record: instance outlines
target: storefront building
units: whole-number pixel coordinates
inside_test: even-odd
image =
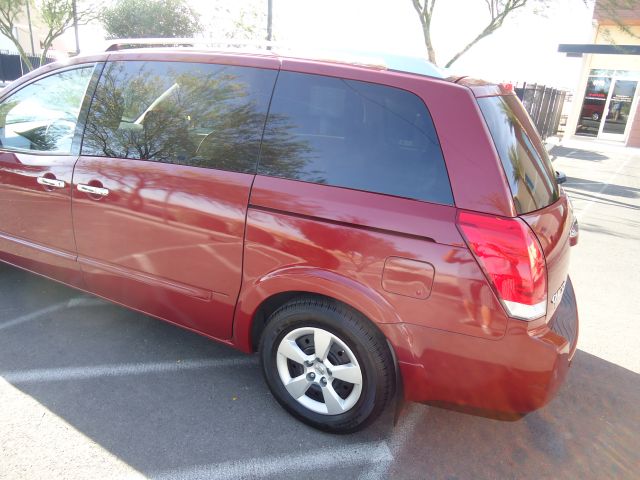
[[[584,53],[582,73],[565,131],[565,136],[588,137],[619,142],[627,146],[640,147],[640,115],[638,111],[638,99],[640,90],[640,6],[615,12],[602,6],[602,2],[597,2],[594,13],[594,44],[584,46],[583,52],[602,52],[600,53]]]

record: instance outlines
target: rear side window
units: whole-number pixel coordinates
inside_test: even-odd
[[[375,192],[443,204],[454,204],[443,157],[431,117],[423,101],[413,94],[403,90],[364,82],[289,72],[281,72],[274,93],[262,145],[262,152],[258,169],[259,174]]]
[[[555,202],[559,197],[559,191],[552,166],[546,150],[529,117],[519,101],[515,96],[496,96],[479,98],[478,102],[491,134],[507,177],[515,204],[516,210],[519,214],[525,214],[545,207]]]
[[[82,155],[137,159],[250,173],[255,173],[261,138],[269,102],[277,72],[271,70],[210,64],[167,62],[122,61],[107,64],[102,74],[90,109],[82,147]]]

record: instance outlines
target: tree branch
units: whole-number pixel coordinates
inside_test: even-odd
[[[23,62],[26,66],[28,70],[32,70],[33,66],[30,59],[25,51],[22,47],[17,37],[14,33],[14,29],[18,15],[20,14],[27,0],[0,0],[0,33],[9,39],[15,46]]]
[[[421,23],[424,23],[424,13],[423,9],[426,8],[426,2],[424,7],[421,5],[420,0],[412,0],[413,5],[421,21]]]
[[[457,53],[446,63],[445,67],[448,68],[473,46],[482,39],[491,34],[501,27],[505,19],[514,11],[526,5],[529,0],[484,0],[487,4],[491,18],[489,22],[481,32],[461,50]]]
[[[429,60],[436,65],[436,55],[433,46],[430,33],[430,29],[434,6],[435,6],[436,0],[424,0],[424,4],[421,4],[420,0],[412,0],[413,5],[420,19],[422,27],[424,40],[427,50]]]
[[[54,41],[63,34],[74,24],[72,0],[40,0],[38,5],[40,14],[45,24],[48,28],[48,32],[42,44],[43,45],[40,57],[40,64],[43,65],[46,60],[47,55]],[[83,25],[98,18],[99,14],[97,8],[90,5],[85,5],[83,9],[77,11],[78,24]]]

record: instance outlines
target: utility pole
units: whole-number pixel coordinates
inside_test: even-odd
[[[272,32],[273,10],[273,0],[268,0],[267,24],[267,41],[272,41]]]
[[[31,18],[29,1],[27,1],[26,4],[26,11],[27,15],[28,23],[30,38],[31,52],[32,56],[35,56],[34,40],[33,35],[32,25]]]
[[[78,26],[77,9],[76,0],[72,0],[72,9],[74,24],[75,41],[76,45],[76,54],[77,56],[80,52],[79,43]]]

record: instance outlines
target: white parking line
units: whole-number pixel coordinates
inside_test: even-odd
[[[16,326],[37,319],[42,316],[67,308],[84,307],[95,307],[112,305],[109,302],[95,297],[82,296],[69,299],[68,301],[58,303],[15,318],[3,323],[0,323],[0,330],[2,330]]]
[[[340,447],[313,449],[309,452],[300,454],[252,458],[244,460],[196,466],[183,469],[174,469],[149,475],[151,479],[166,480],[192,480],[207,479],[226,480],[245,479],[249,478],[254,479],[293,473],[311,472],[320,469],[340,468],[390,462],[392,458],[389,448],[385,442],[376,442],[347,445]],[[313,474],[308,476],[313,479]]]
[[[576,212],[579,221],[586,221],[587,215],[596,200],[606,200],[597,195],[602,195],[605,190],[609,187],[628,163],[635,157],[629,156],[623,163],[619,165],[617,169],[613,172],[610,175],[602,184],[600,188],[595,192],[590,192],[595,198],[587,199],[579,199],[587,204]],[[567,181],[566,187],[570,190],[573,183]]]
[[[75,380],[81,380],[102,377],[109,377],[146,374],[151,373],[162,373],[177,372],[185,370],[244,366],[258,364],[257,356],[241,356],[237,358],[215,359],[202,359],[168,362],[121,364],[43,369],[36,369],[20,371],[0,371],[0,376],[10,383],[16,384]]]
[[[112,303],[97,297],[89,296],[83,296],[79,297],[73,298],[68,301],[68,306],[72,308],[75,307],[83,307],[106,306],[112,306],[116,305]]]
[[[72,301],[78,299],[71,299],[71,300],[52,305],[18,317],[8,321],[0,324],[0,330],[4,330],[29,321],[34,320],[44,315],[69,307],[69,305]]]
[[[393,461],[410,438],[413,432],[419,423],[424,412],[429,408],[418,404],[413,403],[408,405],[407,409],[398,424],[394,426],[394,431],[389,440],[390,459],[386,461],[382,461],[374,465],[359,476],[359,480],[375,480],[388,478],[389,470]]]

